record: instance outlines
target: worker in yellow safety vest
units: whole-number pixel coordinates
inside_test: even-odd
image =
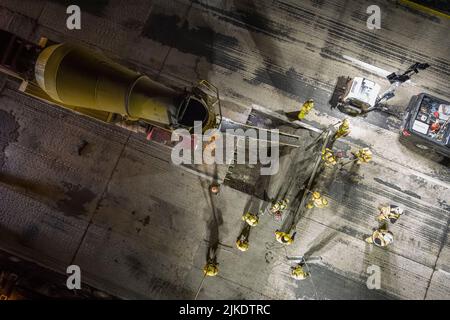
[[[205,266],[203,270],[205,276],[215,276],[217,275],[219,270],[218,268],[218,264],[215,262],[211,260],[209,260],[207,264]]]
[[[342,137],[343,137],[347,136],[350,132],[349,121],[348,119],[344,119],[336,132],[333,137],[333,140],[336,140]]]
[[[306,272],[303,267],[305,265],[304,262],[302,262],[291,268],[291,275],[294,279],[299,280],[303,280],[310,276],[310,273]]]
[[[325,166],[331,167],[337,164],[337,158],[331,149],[327,148],[322,151],[322,159],[324,162]]]
[[[372,153],[369,148],[363,148],[354,153],[353,154],[357,160],[356,161],[357,164],[366,163],[367,163],[372,160]]]
[[[286,210],[289,203],[289,200],[287,199],[283,199],[273,203],[273,204],[270,209],[271,212],[274,213],[279,212],[277,211],[282,211]]]
[[[298,119],[300,120],[304,119],[307,114],[314,108],[314,103],[313,99],[309,99],[303,104],[298,114]]]
[[[296,233],[295,231],[292,236],[290,234],[277,230],[275,233],[276,240],[281,243],[284,244],[289,245],[293,243]]]
[[[247,212],[242,216],[242,220],[246,222],[248,225],[252,226],[252,227],[257,225],[259,221],[259,217],[256,215],[249,212]]]
[[[318,192],[316,191],[312,193],[310,198],[306,205],[306,208],[311,209],[315,207],[319,208],[323,208],[327,206],[328,206],[328,200],[322,197],[322,195]]]
[[[388,231],[386,226],[382,226],[373,232],[373,234],[369,237],[365,239],[366,242],[371,244],[375,244],[375,245],[380,247],[384,247],[392,243],[394,239],[393,237],[393,233],[390,231]]]
[[[379,211],[379,215],[377,216],[377,220],[381,222],[386,221],[390,221],[388,222],[394,223],[398,220],[403,213],[404,212],[403,208],[400,207],[395,205],[388,205],[384,206],[380,206],[378,209]]]
[[[247,251],[249,248],[249,243],[248,238],[244,237],[241,236],[241,237],[237,239],[236,244],[237,248],[241,251]]]

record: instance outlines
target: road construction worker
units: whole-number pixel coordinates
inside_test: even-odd
[[[333,137],[333,140],[336,140],[342,137],[343,137],[347,136],[350,132],[349,124],[349,120],[348,119],[344,119],[336,132]]]
[[[273,203],[273,204],[270,209],[270,210],[272,213],[276,213],[278,211],[282,211],[286,210],[289,203],[289,200],[287,199],[283,199]]]
[[[306,205],[306,208],[311,209],[314,207],[321,208],[328,206],[328,200],[322,197],[322,195],[318,192],[316,191],[312,193],[310,198]]]
[[[258,216],[253,214],[249,212],[247,212],[242,216],[242,220],[246,222],[248,225],[252,226],[252,227],[257,225],[259,221],[259,217]]]
[[[404,212],[403,208],[400,207],[395,205],[388,205],[386,206],[381,206],[377,209],[379,209],[379,215],[377,216],[377,220],[381,222],[386,221],[388,221],[392,223],[395,223],[403,213]]]
[[[289,245],[293,243],[296,233],[295,231],[292,236],[290,234],[277,230],[275,233],[276,240],[281,243],[284,244]]]
[[[298,119],[300,120],[304,119],[307,114],[314,108],[314,103],[313,99],[309,99],[303,104],[298,114]]]
[[[323,160],[325,165],[329,167],[333,166],[337,164],[337,158],[334,154],[332,150],[328,148],[326,148],[326,149],[322,151],[322,160]]]
[[[218,264],[215,262],[211,260],[210,259],[203,269],[204,274],[207,276],[215,276],[217,275],[219,270],[218,269]]]
[[[367,163],[372,160],[372,153],[369,148],[363,148],[354,153],[353,154],[357,160],[356,161],[357,164],[366,163]]]
[[[283,212],[287,209],[289,202],[289,200],[287,199],[282,199],[273,203],[269,210],[274,216],[277,220],[280,220],[282,217]]]
[[[294,279],[299,280],[303,280],[310,276],[310,273],[306,272],[303,267],[305,264],[306,263],[302,262],[291,268],[291,275]]]
[[[394,239],[393,238],[393,233],[390,231],[388,231],[386,226],[382,226],[373,232],[373,234],[369,237],[365,239],[366,242],[380,247],[384,247],[392,243]]]
[[[237,248],[241,251],[247,251],[249,247],[249,242],[247,238],[242,236],[241,237],[237,239],[236,244]]]

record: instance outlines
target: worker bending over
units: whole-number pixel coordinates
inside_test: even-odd
[[[349,120],[348,119],[344,119],[336,132],[333,137],[333,140],[336,140],[342,137],[346,137],[350,132],[349,124]]]
[[[331,167],[337,164],[337,158],[331,149],[327,148],[322,151],[322,159],[324,162],[325,166],[330,167]]]
[[[283,212],[287,209],[289,202],[289,200],[287,199],[283,199],[273,203],[273,204],[270,209],[270,212],[274,215],[279,218],[281,218]]]
[[[369,237],[365,239],[366,242],[371,244],[375,244],[377,246],[381,247],[385,247],[392,243],[394,239],[393,238],[393,234],[392,232],[387,230],[387,225],[384,225],[373,232],[372,236]]]
[[[358,164],[367,163],[372,160],[372,153],[369,148],[363,148],[352,154],[356,157],[356,163]]]
[[[377,216],[377,220],[381,222],[388,221],[392,223],[395,223],[400,217],[403,213],[404,209],[398,206],[394,205],[389,205],[385,206],[381,206],[378,208],[379,212],[379,215]]]
[[[309,277],[310,275],[310,273],[306,272],[303,267],[304,267],[305,263],[304,261],[301,262],[296,265],[296,266],[291,268],[291,275],[294,279],[299,280],[303,280]]]
[[[322,195],[318,192],[316,191],[312,193],[310,198],[306,205],[307,210],[308,209],[311,209],[315,207],[319,208],[323,208],[327,206],[328,206],[328,200],[322,197]]]
[[[276,240],[281,243],[284,244],[289,245],[293,243],[296,233],[295,231],[292,236],[290,234],[277,230],[275,233]]]

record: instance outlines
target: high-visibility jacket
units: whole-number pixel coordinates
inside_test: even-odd
[[[388,206],[383,206],[379,207],[379,212],[380,212],[377,218],[380,221],[388,220],[392,223],[395,223],[403,213],[403,209],[397,206],[393,205],[386,205]]]
[[[242,220],[246,222],[248,225],[252,226],[256,226],[258,224],[259,220],[258,216],[253,214],[249,212],[247,212],[242,216]]]
[[[275,234],[276,240],[281,243],[284,244],[289,245],[293,243],[293,238],[288,234],[284,232],[278,231],[276,231]]]
[[[325,165],[329,166],[333,166],[337,164],[337,160],[335,155],[334,154],[331,149],[327,148],[322,152],[322,159],[325,163]]]
[[[206,276],[216,276],[218,273],[218,268],[217,264],[213,263],[207,263],[204,268],[203,271]]]
[[[278,201],[271,206],[270,211],[274,213],[279,211],[283,211],[286,210],[288,205],[289,201],[288,199],[285,199]]]
[[[344,119],[342,123],[339,127],[334,136],[334,139],[339,139],[340,137],[344,137],[348,135],[350,132],[349,121],[348,119]]]
[[[249,247],[249,243],[248,240],[245,240],[239,239],[236,241],[236,245],[239,250],[243,251],[247,251]]]
[[[314,107],[314,103],[312,99],[308,100],[307,100],[302,106],[299,112],[298,117],[300,120],[305,118],[305,117]]]
[[[291,274],[292,277],[297,280],[303,280],[307,278],[310,274],[308,272],[304,271],[303,267],[299,265],[298,265],[292,269]]]
[[[311,197],[307,203],[306,206],[308,209],[314,208],[312,207],[322,208],[326,207],[328,204],[328,200],[322,197],[320,193],[316,191],[312,193]]]
[[[364,149],[360,149],[357,153],[354,153],[354,154],[357,159],[357,163],[359,164],[363,163],[367,163],[372,160],[372,153],[369,148],[362,148]]]

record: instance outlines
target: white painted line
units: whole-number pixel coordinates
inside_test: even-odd
[[[388,71],[357,59],[349,56],[343,55],[343,58],[353,63],[354,64],[359,66],[380,76],[384,78],[388,76],[387,75],[391,74],[393,72]]]

